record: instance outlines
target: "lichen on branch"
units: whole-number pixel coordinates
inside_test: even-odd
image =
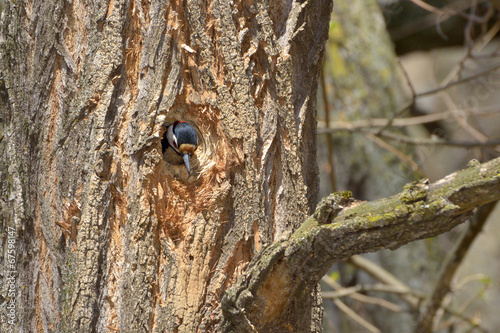
[[[287,313],[293,313],[293,308],[300,307],[301,299],[311,292],[320,279],[334,262],[353,255],[380,250],[386,248],[395,249],[409,242],[438,235],[447,231],[464,222],[475,208],[500,199],[500,157],[483,164],[469,163],[466,169],[454,173],[432,184],[426,179],[406,185],[401,193],[391,197],[368,202],[356,201],[346,194],[335,193],[322,200],[316,210],[290,238],[271,245],[254,258],[246,272],[233,286],[226,291],[222,304],[224,316],[224,327],[225,331],[252,332],[287,326]]]

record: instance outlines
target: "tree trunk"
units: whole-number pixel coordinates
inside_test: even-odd
[[[175,2],[50,0],[6,2],[1,29],[0,96],[1,123],[1,151],[2,257],[4,265],[2,297],[15,307],[11,322],[2,321],[0,329],[33,332],[185,332],[218,330],[222,317],[220,302],[224,291],[234,283],[258,250],[289,234],[310,214],[317,200],[317,177],[315,127],[315,100],[318,74],[327,35],[332,2],[327,0],[300,3],[289,1],[254,2],[196,1]],[[181,119],[193,124],[201,138],[191,178],[163,158],[160,141],[165,125]],[[288,323],[298,331],[320,331],[321,315],[316,291],[311,293],[294,310]]]

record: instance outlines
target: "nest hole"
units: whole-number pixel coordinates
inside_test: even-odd
[[[202,124],[201,127],[195,122],[189,119],[175,118],[167,118],[163,126],[162,132],[161,143],[163,155],[163,161],[165,174],[181,181],[189,183],[193,183],[199,180],[203,174],[215,164],[212,157],[214,156],[216,144],[211,140],[212,136],[204,133],[209,133],[209,128]],[[178,155],[168,144],[166,140],[166,129],[176,121],[185,121],[193,127],[196,133],[198,141],[198,145],[195,151],[191,156],[190,162],[191,168],[191,174],[188,173],[181,156]]]

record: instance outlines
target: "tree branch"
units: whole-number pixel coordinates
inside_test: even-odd
[[[390,124],[390,119],[382,118],[363,119],[350,121],[331,121],[329,122],[321,120],[318,121],[318,128],[321,132],[325,133],[341,131],[354,131],[366,129],[374,129],[378,127],[386,127],[389,125],[392,127],[402,127],[419,125],[446,120],[453,120],[453,112],[450,110],[436,113],[432,113],[420,116],[401,118],[395,118]],[[496,106],[488,107],[469,113],[469,110],[464,109],[456,110],[460,115],[469,117],[485,117],[498,116],[500,113],[500,109],[497,105]]]
[[[289,239],[276,242],[254,257],[247,270],[225,294],[222,300],[222,308],[225,319],[223,323],[225,331],[247,332],[286,329],[289,314],[301,306],[302,302],[334,262],[356,254],[371,252],[386,248],[395,249],[409,242],[438,235],[447,231],[466,220],[474,208],[500,199],[500,157],[483,164],[472,160],[467,168],[450,175],[432,184],[425,180],[406,185],[401,193],[395,196],[370,202],[360,202],[352,199],[348,193],[334,193],[321,201],[316,210]]]
[[[401,291],[400,294],[401,299],[405,301],[411,308],[413,310],[417,310],[421,301],[425,296],[421,294],[416,296],[416,291],[412,289],[404,283],[391,273],[367,259],[362,256],[356,255],[347,259],[348,263],[363,271],[384,284],[386,286],[391,286],[392,288],[396,288]]]
[[[377,137],[382,137],[391,140],[414,145],[435,146],[446,146],[458,148],[490,147],[495,147],[500,145],[500,139],[492,140],[483,142],[475,141],[461,141],[445,140],[437,138],[418,138],[392,133],[387,132],[377,133],[375,131],[363,130],[356,131],[365,134],[366,136]],[[335,130],[325,129],[317,130],[319,134],[331,132]]]

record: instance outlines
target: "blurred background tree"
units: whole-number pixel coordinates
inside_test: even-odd
[[[352,1],[336,0],[334,7],[318,99],[318,159],[321,175],[321,198],[332,191],[351,190],[357,199],[370,200],[395,194],[406,182],[424,177],[436,181],[453,170],[463,168],[471,158],[483,161],[499,156],[500,120],[500,44],[497,37],[500,26],[498,1]],[[492,259],[500,255],[497,236],[500,231],[500,210],[488,205],[478,210],[470,223],[438,237],[409,244],[395,251],[384,250],[336,264],[322,281],[325,311],[324,332],[467,332],[473,330],[481,332],[495,332],[500,326],[500,319],[497,314],[499,299],[500,265]]]

